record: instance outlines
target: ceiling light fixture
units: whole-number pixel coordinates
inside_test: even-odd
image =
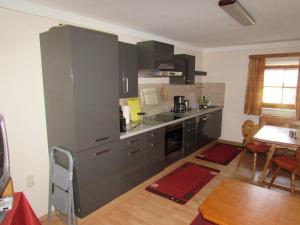
[[[255,21],[253,18],[239,2],[238,0],[220,0],[219,2],[219,6],[225,11],[233,18],[239,23],[244,26],[254,25]]]

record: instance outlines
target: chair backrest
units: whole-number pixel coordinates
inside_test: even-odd
[[[286,121],[285,126],[285,127],[297,129],[300,129],[300,120],[289,120],[291,121]]]
[[[244,142],[247,142],[251,140],[254,135],[258,130],[259,129],[259,125],[254,123],[252,120],[248,120],[244,121],[244,122],[242,126],[242,133],[244,138]]]
[[[296,158],[299,164],[300,164],[300,147],[298,147],[296,153]]]

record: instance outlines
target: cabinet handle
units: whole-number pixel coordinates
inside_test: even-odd
[[[126,93],[127,93],[126,90],[126,84],[125,86],[126,82],[126,77],[123,76],[122,80],[123,84],[123,92]]]
[[[134,155],[135,154],[139,152],[141,150],[140,149],[130,152],[128,152],[128,156]]]
[[[194,122],[190,121],[186,121],[186,124],[192,124]]]
[[[158,142],[156,143],[151,143],[150,146],[153,147],[161,143]]]
[[[141,139],[137,139],[133,140],[129,140],[128,143],[129,145],[139,141]]]
[[[126,92],[124,93],[128,93],[129,89],[129,86],[128,79],[129,78],[125,77],[126,85]]]
[[[151,133],[152,138],[153,137],[157,135],[155,133]]]
[[[203,120],[201,121],[205,121],[209,118],[205,117],[201,119]]]
[[[103,150],[99,152],[94,153],[96,157],[97,156],[103,154],[110,151],[108,150],[110,149],[107,149]]]
[[[108,139],[110,137],[102,137],[104,138],[94,139],[94,143],[95,143]]]

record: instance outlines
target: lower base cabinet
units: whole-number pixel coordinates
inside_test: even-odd
[[[143,169],[144,163],[144,149],[142,144],[141,144],[134,146],[126,148],[127,149],[122,149],[122,180],[122,191],[125,192],[138,185],[144,181],[144,173]]]
[[[165,166],[165,149],[164,132],[164,128],[159,128],[161,129],[156,129],[156,130],[145,133],[145,139],[144,143],[145,153],[145,161],[144,159],[145,167],[145,179],[147,179],[153,176],[163,170]]]
[[[83,217],[104,205],[121,194],[121,163],[120,142],[114,142],[83,151],[76,154],[75,159],[74,189],[75,197],[75,211],[77,216]]]
[[[222,110],[221,109],[210,113],[208,113],[198,117],[197,128],[197,134],[196,132],[197,140],[197,148],[203,147],[204,146],[214,140],[218,139],[221,135],[222,114]]]
[[[184,121],[183,128],[183,148],[184,156],[190,155],[192,153],[197,149],[197,144],[196,146],[197,141],[196,130],[196,118],[194,118]]]
[[[122,146],[121,150],[122,154],[122,192],[126,192],[159,172],[164,169],[165,165],[165,160],[164,141],[164,128],[160,128],[155,130],[147,132],[143,134],[130,137],[122,140]]]

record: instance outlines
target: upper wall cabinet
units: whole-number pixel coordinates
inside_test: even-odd
[[[178,71],[182,72],[182,76],[170,77],[170,84],[194,84],[195,78],[195,56],[183,54],[178,54],[180,55],[175,55],[175,70]]]
[[[119,43],[119,97],[121,98],[125,98],[138,97],[138,64],[137,47],[136,45],[120,42]]]
[[[49,146],[54,146],[58,145],[77,152],[114,141],[119,140],[120,136],[119,125],[119,107],[118,96],[119,92],[118,75],[118,41],[116,35],[109,34],[81,28],[67,25],[67,26],[55,27],[40,35],[42,62],[43,76],[48,142]]]
[[[138,66],[140,70],[173,70],[174,68],[174,45],[172,45],[156,41],[146,41],[137,43],[138,49],[139,62],[139,66]]]

